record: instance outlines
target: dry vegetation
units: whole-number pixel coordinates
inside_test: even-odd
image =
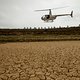
[[[80,80],[80,41],[56,41],[52,42],[30,42],[16,43],[12,43],[0,44],[0,80]]]

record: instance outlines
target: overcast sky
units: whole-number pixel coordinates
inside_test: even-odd
[[[62,26],[68,26],[66,25],[72,26],[79,25],[80,23],[80,0],[0,0],[0,28],[17,28],[32,27],[44,27],[53,26],[51,27],[57,26],[55,27]],[[34,10],[40,9],[53,8],[59,7],[63,7],[65,6],[69,6],[64,8],[53,10],[52,11],[52,12],[55,16],[55,14],[59,14],[70,13],[73,9],[74,13],[74,17],[72,18],[69,16],[61,17],[57,17],[57,19],[52,23],[45,23],[45,22],[41,20],[41,16],[46,15],[44,14],[48,14],[48,11],[42,12],[35,12]]]

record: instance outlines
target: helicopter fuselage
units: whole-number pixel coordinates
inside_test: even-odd
[[[46,22],[51,21],[52,21],[56,19],[57,16],[53,15],[45,15],[40,18],[44,21],[48,21]]]

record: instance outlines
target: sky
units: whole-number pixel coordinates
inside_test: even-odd
[[[39,27],[51,27],[68,26],[66,25],[71,26],[76,26],[80,24],[80,0],[0,0],[0,28],[22,28],[26,27],[24,28],[30,27],[34,28],[34,27],[38,28]],[[49,13],[48,11],[38,12],[34,11],[37,10],[38,10],[50,8],[58,8],[56,7],[60,8],[58,7],[64,7],[66,8],[56,9],[52,10],[52,14],[54,15],[61,14],[69,13],[70,14],[73,9],[73,18],[69,17],[71,16],[57,17],[57,19],[55,19],[53,23],[46,23],[43,21],[41,19],[42,16]]]

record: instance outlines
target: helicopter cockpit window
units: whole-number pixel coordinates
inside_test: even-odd
[[[45,15],[42,17],[45,18]]]
[[[45,16],[48,20],[50,17],[50,15],[45,15]]]
[[[50,17],[50,15],[44,15],[40,18],[43,20],[49,19]]]

